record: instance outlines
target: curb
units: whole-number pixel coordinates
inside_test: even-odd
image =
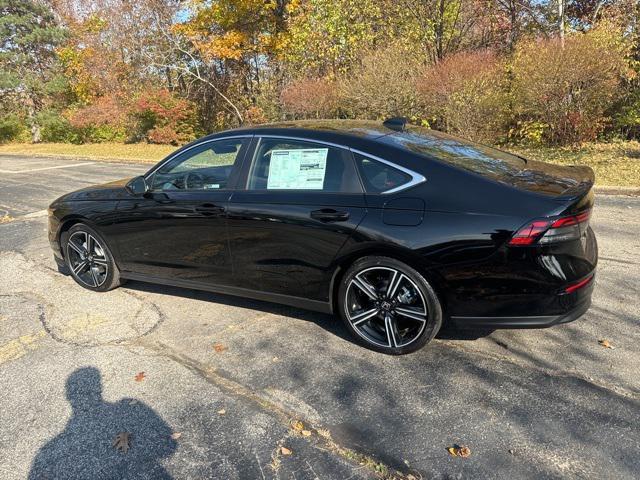
[[[613,186],[598,186],[596,185],[593,189],[595,194],[604,195],[632,196],[640,196],[640,187]]]

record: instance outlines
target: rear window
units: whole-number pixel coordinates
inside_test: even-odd
[[[524,159],[518,156],[487,146],[468,141],[439,132],[417,127],[410,127],[408,130],[391,134],[377,139],[378,141],[408,150],[420,155],[435,159],[514,187],[543,194],[558,195],[579,187],[583,183],[587,189],[593,182],[592,175],[585,175],[583,171],[574,167],[555,165]]]
[[[407,149],[416,153],[435,158],[465,169],[500,180],[504,175],[513,175],[521,171],[526,163],[522,158],[494,148],[464,140],[436,131],[413,127],[405,131],[399,132],[379,138],[378,141]]]

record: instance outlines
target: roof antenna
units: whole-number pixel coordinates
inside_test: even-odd
[[[385,120],[383,123],[384,126],[392,130],[400,132],[405,130],[405,127],[408,121],[407,117],[393,117]]]

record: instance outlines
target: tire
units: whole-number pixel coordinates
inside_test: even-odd
[[[341,281],[339,288],[338,307],[341,317],[347,328],[360,344],[370,349],[387,354],[398,355],[414,352],[428,343],[438,332],[442,324],[443,315],[441,306],[436,293],[424,277],[414,269],[402,262],[392,258],[379,256],[368,256],[357,260],[346,272]]]
[[[70,274],[77,283],[88,290],[103,292],[111,290],[121,285],[120,274],[111,252],[102,236],[92,228],[82,222],[74,225],[62,235],[61,241],[64,251],[66,264]]]

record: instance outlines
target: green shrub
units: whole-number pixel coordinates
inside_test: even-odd
[[[24,121],[17,115],[13,114],[9,114],[0,118],[0,143],[2,143],[19,140],[27,131]]]
[[[81,137],[80,132],[70,124],[69,120],[56,111],[50,110],[46,110],[38,114],[37,120],[41,128],[41,140],[45,142],[76,143],[80,143]]]

